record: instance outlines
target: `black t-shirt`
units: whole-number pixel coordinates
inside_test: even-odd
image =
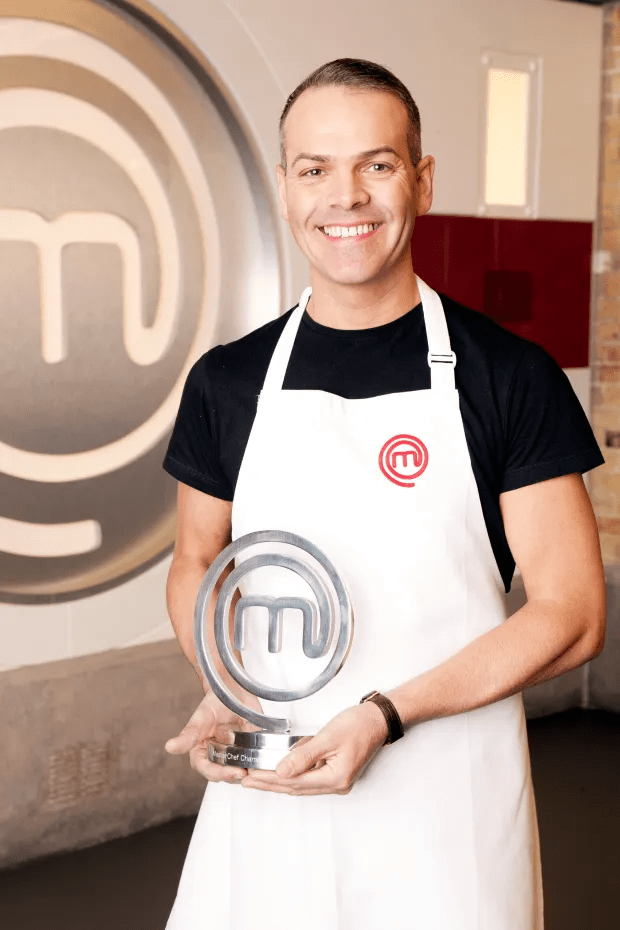
[[[515,565],[504,531],[499,504],[500,493],[570,473],[588,471],[604,461],[584,412],[564,372],[542,348],[507,331],[482,314],[467,309],[442,295],[451,344],[457,358],[455,374],[466,438],[489,537],[507,591],[510,587]],[[230,344],[213,348],[199,359],[189,374],[163,467],[176,479],[210,495],[231,501],[256,410],[257,402],[274,348],[292,311]],[[289,390],[320,390],[347,398],[362,398],[429,388],[428,346],[421,304],[399,318],[381,326],[362,330],[342,330],[325,327],[304,313],[282,388]]]

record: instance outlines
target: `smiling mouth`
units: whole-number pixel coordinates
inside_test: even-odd
[[[368,236],[375,232],[382,223],[369,223],[367,224],[359,224],[355,226],[330,226],[318,227],[325,236],[330,239],[349,239],[347,238],[357,239]]]

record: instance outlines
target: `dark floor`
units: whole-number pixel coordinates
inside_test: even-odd
[[[598,711],[573,711],[529,721],[528,726],[541,838],[546,912],[545,930],[620,930],[620,716]],[[0,872],[0,927],[4,930],[163,930],[171,907],[194,821],[191,817],[86,850],[31,864],[14,871]]]

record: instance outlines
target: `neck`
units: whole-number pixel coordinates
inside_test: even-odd
[[[339,284],[324,278],[311,269],[312,296],[307,308],[309,315],[317,322],[328,327],[346,330],[364,329],[379,326],[401,317],[421,301],[413,268],[410,264],[408,272],[395,278],[391,276],[389,280],[359,284]]]

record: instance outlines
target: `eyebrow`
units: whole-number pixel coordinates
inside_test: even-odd
[[[356,157],[357,160],[363,160],[374,157],[380,154],[386,153],[390,153],[399,158],[401,157],[396,150],[389,146],[383,146],[378,148],[359,153]],[[291,170],[297,162],[304,159],[317,162],[323,164],[330,162],[330,156],[306,153],[301,153],[292,161]]]

